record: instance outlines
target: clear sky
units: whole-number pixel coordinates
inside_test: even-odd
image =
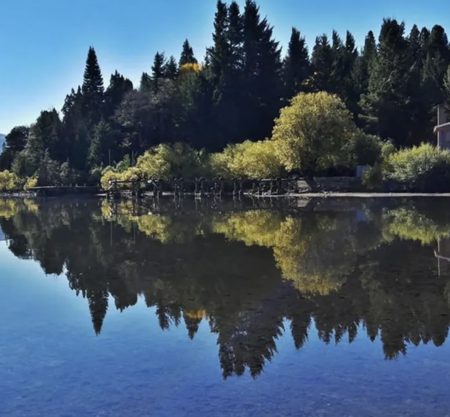
[[[211,44],[212,26],[216,0],[0,0],[0,133],[7,133],[14,125],[31,123],[36,119],[40,110],[55,107],[59,110],[67,93],[81,82],[87,50],[90,45],[95,46],[106,83],[111,73],[116,69],[137,83],[143,71],[150,71],[153,55],[158,50],[178,57],[183,40],[188,37],[198,58],[203,58],[206,47]],[[362,44],[365,34],[372,28],[377,34],[383,17],[394,17],[405,22],[408,29],[414,24],[430,26],[441,23],[450,32],[450,0],[259,0],[261,12],[274,27],[275,36],[285,49],[292,26],[296,26],[306,37],[310,48],[316,35],[331,32],[333,28],[344,35],[347,28],[355,35],[358,44]]]

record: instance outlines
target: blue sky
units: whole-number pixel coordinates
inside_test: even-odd
[[[59,110],[67,93],[81,82],[86,54],[89,46],[93,45],[96,49],[105,80],[116,69],[137,83],[143,70],[149,72],[154,53],[158,50],[178,57],[183,39],[189,38],[197,56],[202,58],[206,47],[211,44],[212,22],[217,0],[0,0],[0,132],[7,133],[14,125],[31,123],[36,119],[40,110],[55,107]],[[275,35],[284,48],[287,44],[292,26],[296,26],[306,37],[309,45],[313,44],[316,35],[336,29],[343,34],[350,28],[360,45],[369,29],[378,31],[383,17],[394,17],[405,22],[408,28],[414,23],[429,26],[438,23],[450,30],[450,2],[442,0],[336,0],[259,0],[261,12],[275,28]]]

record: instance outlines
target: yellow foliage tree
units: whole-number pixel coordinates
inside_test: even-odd
[[[200,64],[196,63],[186,63],[180,67],[179,71],[181,75],[193,73],[196,74],[200,73],[202,70],[202,68]]]
[[[114,168],[107,168],[103,173],[101,180],[101,184],[103,189],[109,188],[109,183],[114,180],[121,181],[142,180],[154,179],[167,180],[173,177],[177,177],[192,178],[196,176],[205,175],[208,169],[208,159],[204,152],[194,150],[190,146],[180,143],[173,144],[161,144],[150,149],[138,158],[136,165],[121,172],[117,172]]]
[[[361,132],[354,123],[350,113],[341,99],[334,95],[324,92],[317,93],[301,93],[292,99],[291,104],[281,110],[280,117],[276,119],[272,138],[275,142],[275,147],[282,163],[288,171],[301,170],[307,175],[332,167],[349,165],[351,156],[349,152],[352,143]]]
[[[254,142],[248,140],[241,143],[229,145],[220,153],[213,154],[210,159],[212,169],[217,175],[229,178],[246,178],[250,179],[271,178],[279,177],[284,171],[275,149],[275,143],[270,140],[266,140]]]
[[[36,177],[29,177],[28,179],[27,177],[24,187],[25,190],[28,190],[32,188],[37,187],[38,183],[38,178]]]
[[[22,182],[19,177],[15,174],[11,172],[7,171],[0,171],[0,192],[4,192],[15,191],[22,189]]]

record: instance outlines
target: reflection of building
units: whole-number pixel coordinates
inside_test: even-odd
[[[443,239],[438,239],[437,244],[437,248],[434,253],[436,258],[438,262],[438,276],[450,274],[450,238],[445,238]]]
[[[438,116],[437,125],[434,130],[437,135],[437,146],[444,149],[450,149],[450,122],[447,110],[442,106],[438,106]]]

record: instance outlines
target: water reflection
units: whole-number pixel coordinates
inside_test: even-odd
[[[365,332],[370,339],[381,338],[386,359],[406,353],[408,344],[433,343],[438,346],[444,343],[448,334],[450,302],[450,283],[448,267],[450,256],[450,220],[445,201],[437,200],[431,205],[420,200],[406,202],[326,200],[311,202],[303,207],[293,207],[291,203],[273,203],[279,207],[263,207],[253,204],[226,202],[216,205],[187,201],[174,205],[171,201],[140,207],[127,203],[111,205],[102,200],[0,200],[0,226],[8,241],[8,247],[17,257],[36,260],[47,274],[64,274],[75,293],[87,299],[95,333],[100,334],[111,298],[118,310],[136,305],[139,296],[143,297],[147,305],[155,307],[161,329],[185,324],[188,337],[194,338],[201,322],[207,321],[212,332],[217,334],[219,357],[224,376],[241,375],[247,368],[255,377],[276,352],[277,336],[289,330],[298,349],[307,343],[312,320],[322,341],[339,343],[344,338],[351,343],[359,332]],[[291,329],[284,329],[284,323],[289,323]]]

